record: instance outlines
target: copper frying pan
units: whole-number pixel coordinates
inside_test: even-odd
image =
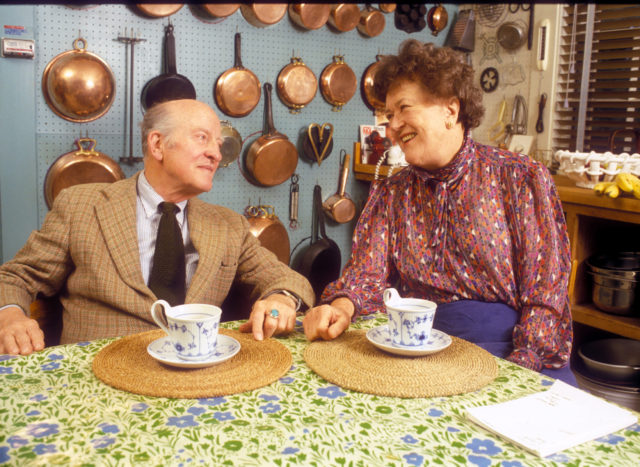
[[[264,83],[265,101],[265,118],[266,124],[262,136],[252,143],[246,155],[246,167],[256,182],[264,186],[274,186],[280,184],[289,179],[295,171],[298,161],[298,154],[295,145],[283,134],[276,131],[273,121],[271,102],[272,83]]]
[[[356,91],[357,87],[357,79],[355,74],[351,68],[345,62],[343,56],[339,55],[334,55],[332,63],[326,66],[321,74],[320,81],[321,92],[323,96],[329,103],[333,105],[332,111],[340,111],[345,104],[352,98]]]
[[[312,70],[303,62],[301,58],[295,56],[291,58],[291,63],[285,66],[280,72],[277,79],[277,91],[278,95],[284,104],[289,108],[291,113],[296,114],[300,112],[302,108],[311,102],[317,93],[318,86],[318,82],[316,77]]]
[[[273,206],[261,205],[259,206],[248,206],[245,210],[245,215],[250,225],[250,232],[259,240],[261,245],[273,252],[280,261],[288,265],[290,257],[290,243],[288,234],[285,227],[273,211]]]
[[[145,15],[149,17],[155,18],[159,18],[169,16],[174,14],[182,8],[183,4],[161,3],[156,4],[146,3],[141,4],[136,4],[137,9]]]
[[[331,4],[309,3],[290,3],[288,9],[290,17],[294,23],[304,29],[311,30],[319,29],[327,23],[331,10]]]
[[[287,11],[287,3],[250,3],[241,5],[241,12],[246,21],[256,27],[266,27],[278,23],[285,15]]]
[[[253,72],[243,67],[241,60],[241,38],[240,33],[235,33],[235,44],[234,67],[227,70],[217,79],[214,89],[215,99],[218,106],[224,113],[232,117],[242,117],[248,115],[256,107],[259,102],[261,93],[259,80]]]
[[[329,197],[323,204],[323,210],[330,218],[339,223],[345,223],[350,221],[354,218],[356,211],[355,203],[351,199],[345,192],[346,184],[349,172],[350,155],[346,153],[343,149],[340,154],[344,153],[338,192]]]
[[[108,156],[95,150],[97,140],[89,138],[80,138],[74,142],[78,149],[62,155],[50,166],[45,178],[44,195],[47,206],[51,207],[56,196],[64,189],[77,184],[100,182],[110,183],[126,178],[119,165]]]
[[[196,4],[192,6],[201,11],[215,18],[222,18],[230,16],[238,10],[241,4],[233,3],[208,3],[206,4]]]
[[[374,90],[375,82],[375,75],[379,65],[380,55],[376,55],[376,61],[368,66],[363,74],[361,82],[361,91],[363,99],[366,105],[377,113],[383,112],[386,104],[380,100],[376,95]]]

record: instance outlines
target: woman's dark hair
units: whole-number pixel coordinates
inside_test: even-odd
[[[388,55],[382,56],[375,74],[374,93],[384,103],[388,91],[396,80],[405,79],[423,84],[434,97],[441,98],[457,97],[460,102],[459,120],[466,129],[472,129],[479,125],[484,114],[484,108],[482,104],[482,93],[478,86],[474,85],[474,75],[473,68],[467,64],[463,54],[448,47],[437,47],[431,43],[423,43],[411,38],[400,45],[398,55]]]

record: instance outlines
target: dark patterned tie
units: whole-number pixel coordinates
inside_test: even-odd
[[[172,203],[164,202],[158,205],[162,215],[159,223],[152,268],[149,279],[149,287],[159,299],[164,299],[172,306],[184,304],[185,296],[185,251],[181,231],[175,215],[179,210],[178,206]]]

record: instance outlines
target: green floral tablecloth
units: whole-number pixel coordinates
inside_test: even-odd
[[[91,364],[94,355],[114,339],[108,339],[50,348],[28,357],[0,356],[0,465],[98,465],[102,466],[157,465],[237,465],[386,466],[457,465],[482,466],[595,465],[640,466],[640,426],[636,424],[624,430],[543,459],[534,456],[489,433],[465,418],[465,407],[501,402],[541,390],[554,380],[499,359],[499,376],[493,383],[475,392],[458,396],[429,399],[398,399],[358,393],[337,387],[312,373],[304,363],[303,352],[308,343],[298,322],[297,333],[279,340],[293,352],[293,366],[287,374],[276,382],[258,390],[231,396],[205,399],[170,399],[146,397],[119,391],[100,382],[93,374]],[[376,316],[359,321],[354,327],[364,329],[383,324],[387,318]],[[235,328],[238,323],[225,323],[224,327]]]

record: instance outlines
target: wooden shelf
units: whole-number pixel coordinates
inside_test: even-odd
[[[572,316],[574,321],[629,338],[640,340],[640,318],[636,317],[619,316],[602,312],[598,310],[592,305],[572,305]]]
[[[355,141],[354,146],[353,168],[355,179],[363,181],[370,181],[374,180],[376,165],[372,164],[363,164],[361,156],[361,144]],[[402,169],[399,167],[392,167],[382,164],[378,173],[380,178],[386,178],[389,174],[390,169],[393,173]]]

